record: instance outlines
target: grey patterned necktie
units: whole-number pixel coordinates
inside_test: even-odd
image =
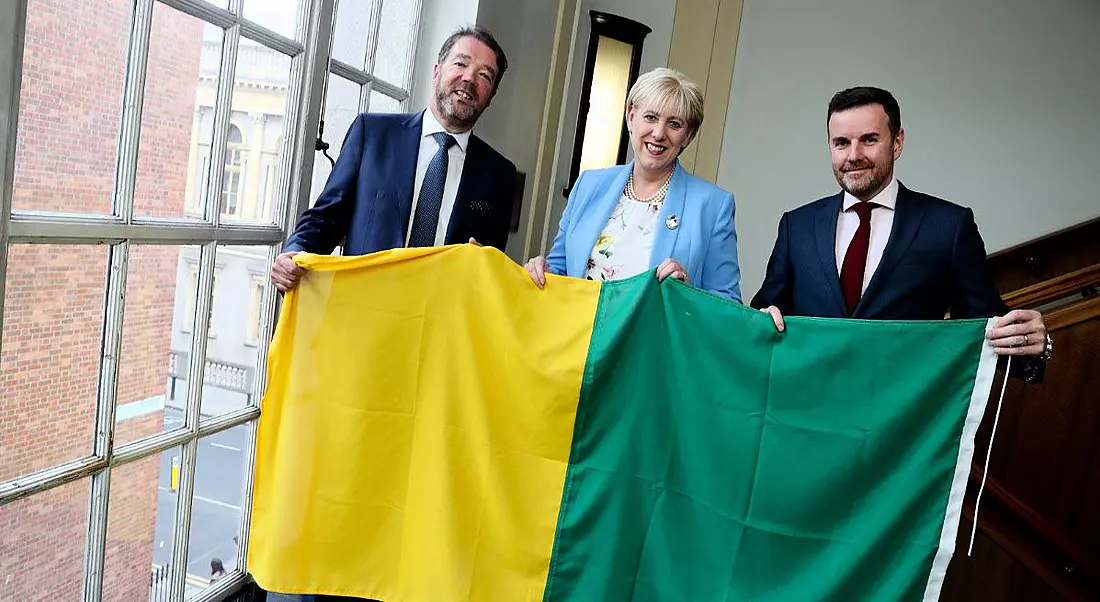
[[[457,142],[455,138],[446,132],[437,132],[433,135],[439,146],[427,167],[416,206],[408,247],[421,247],[434,246],[447,173],[448,163],[448,149]]]

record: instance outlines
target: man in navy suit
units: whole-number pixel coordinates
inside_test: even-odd
[[[507,241],[516,174],[515,165],[470,132],[495,95],[508,64],[504,52],[488,30],[477,27],[458,30],[443,43],[433,73],[433,96],[428,110],[413,114],[360,114],[349,129],[336,164],[315,205],[302,214],[291,237],[271,268],[271,279],[278,289],[285,292],[297,284],[304,272],[291,258],[301,252],[328,254],[343,240],[345,255],[359,255],[396,248],[474,242],[503,249]],[[267,599],[291,602],[323,602],[354,599],[331,596],[293,595],[270,592]]]
[[[515,165],[471,132],[473,127],[494,96],[507,67],[505,54],[490,32],[480,26],[458,30],[443,43],[433,73],[433,96],[428,110],[413,114],[360,114],[352,124],[325,187],[314,206],[303,213],[285,247],[272,266],[271,278],[276,287],[284,292],[295,286],[304,272],[291,258],[299,252],[329,254],[343,239],[345,255],[359,255],[396,248],[475,242],[503,249],[507,241],[516,174]]]
[[[1030,382],[1040,380],[1052,347],[1041,313],[1033,310],[1007,310],[987,269],[985,248],[971,209],[906,188],[894,178],[894,162],[901,156],[904,140],[899,104],[888,91],[870,87],[857,87],[838,92],[829,103],[827,121],[833,172],[843,191],[785,213],[780,221],[778,235],[761,288],[750,304],[771,314],[779,329],[784,330],[783,315],[890,320],[937,320],[949,313],[952,318],[1000,318],[987,335],[999,355],[1027,356],[1013,367],[1012,374]]]

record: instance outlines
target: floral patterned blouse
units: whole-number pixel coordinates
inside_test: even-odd
[[[624,193],[598,238],[587,263],[586,279],[600,281],[612,281],[631,277],[648,270],[660,211],[663,203],[663,199],[653,202],[642,202],[630,199]]]

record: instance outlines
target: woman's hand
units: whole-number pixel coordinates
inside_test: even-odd
[[[546,273],[548,270],[548,264],[544,257],[537,256],[527,261],[524,267],[529,274],[532,280],[539,289],[543,289],[546,283]]]
[[[688,283],[689,279],[685,268],[675,259],[670,258],[663,261],[656,269],[656,274],[658,281],[662,281],[666,278],[670,276],[683,282]]]

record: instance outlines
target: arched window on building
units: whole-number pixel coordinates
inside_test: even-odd
[[[225,170],[222,181],[222,194],[221,211],[223,216],[238,216],[241,206],[241,199],[244,187],[244,175],[246,171],[245,148],[242,132],[235,124],[230,124],[226,149],[225,162]]]

